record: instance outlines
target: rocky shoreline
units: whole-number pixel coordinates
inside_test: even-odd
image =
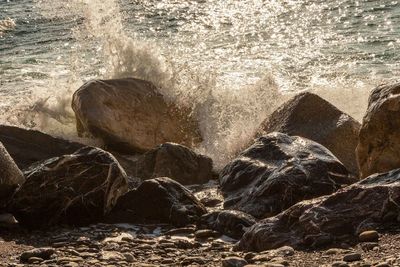
[[[252,142],[220,171],[216,171],[210,158],[194,151],[202,139],[199,126],[189,107],[180,107],[166,100],[151,83],[135,79],[90,81],[78,89],[73,98],[72,106],[77,118],[77,131],[81,136],[99,138],[103,144],[100,148],[68,141],[35,131],[0,124],[0,215],[0,255],[3,259],[2,266],[277,266],[400,266],[396,250],[400,245],[400,162],[400,120],[399,84],[382,85],[372,92],[362,125],[320,97],[310,93],[302,93],[287,101],[262,123]]]

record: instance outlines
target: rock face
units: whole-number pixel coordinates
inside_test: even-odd
[[[117,199],[127,191],[127,178],[124,171],[112,155],[100,149],[85,147],[70,155],[50,159],[25,173],[27,179],[20,189],[14,196],[9,209],[21,224],[33,228],[40,228],[60,223],[78,225],[82,225],[94,222],[101,219],[115,204]]]
[[[358,141],[358,134],[360,127],[360,123],[341,111],[331,104],[317,95],[307,92],[297,95],[277,109],[271,116],[263,122],[261,126],[260,135],[272,132],[280,132],[294,136],[301,136],[321,144],[330,150],[345,166],[353,174],[358,175],[358,168],[355,151]]]
[[[191,192],[180,184],[167,177],[158,178],[144,181],[137,189],[130,191],[120,198],[116,206],[106,220],[109,222],[120,223],[153,222],[169,223],[178,226],[183,226],[197,221],[206,211],[205,207],[195,198]]]
[[[203,215],[201,219],[201,225],[205,226],[210,229],[220,232],[220,233],[239,240],[247,229],[249,227],[256,223],[256,219],[252,216],[248,214],[239,211],[229,210],[224,210],[220,211],[216,211]]]
[[[357,148],[358,161],[360,168],[360,173],[362,178],[369,176],[371,174],[389,171],[400,167],[400,90],[400,83],[380,86],[371,92],[367,111],[363,119],[362,127],[359,134],[359,142]]]
[[[146,153],[138,159],[136,169],[137,171],[136,176],[144,179],[148,179],[160,177],[168,177],[184,185],[197,184],[202,184],[208,182],[213,177],[212,169],[213,167],[212,160],[208,157],[198,154],[184,146],[172,143],[165,143]]]
[[[24,176],[8,153],[4,146],[0,142],[0,208],[3,208],[9,200],[11,196],[17,188],[23,184],[25,180]]]
[[[174,142],[190,146],[200,142],[201,138],[197,122],[191,117],[189,109],[179,108],[171,103],[167,103],[154,85],[147,81],[130,79],[104,80],[97,80],[86,83],[73,94],[72,107],[75,113],[77,122],[77,130],[80,135],[89,134],[102,139],[109,148],[122,152],[141,151],[146,151],[166,142]]]
[[[45,160],[51,158],[73,153],[85,145],[53,137],[35,130],[28,130],[12,126],[0,125],[0,140],[3,144],[20,169],[24,169],[32,164],[32,163]]]
[[[325,196],[309,201],[300,202],[276,216],[261,221],[250,228],[244,235],[238,247],[244,250],[250,250],[261,251],[276,248],[284,245],[288,245],[299,248],[312,246],[316,247],[332,243],[349,242],[358,242],[358,236],[361,232],[379,227],[383,228],[387,225],[397,223],[397,217],[400,211],[398,204],[400,200],[400,169],[387,173],[371,176],[355,184],[345,188],[329,196]]]
[[[275,215],[299,201],[333,193],[344,185],[347,185],[355,181],[349,175],[346,169],[331,152],[319,144],[301,137],[292,137],[282,133],[274,132],[260,138],[224,168],[220,175],[220,182],[222,193],[226,197],[224,205],[225,208],[240,210],[257,218],[263,218]]]

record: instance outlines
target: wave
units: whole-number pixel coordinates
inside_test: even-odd
[[[214,66],[201,66],[178,60],[179,54],[167,53],[153,40],[146,39],[134,33],[127,33],[124,29],[123,18],[118,1],[86,0],[71,0],[67,6],[62,0],[41,0],[36,3],[41,8],[43,16],[51,18],[64,16],[73,17],[80,21],[75,28],[71,29],[76,43],[69,64],[68,77],[56,76],[45,85],[38,86],[30,97],[30,104],[17,108],[19,116],[7,119],[10,123],[39,129],[46,132],[72,139],[77,140],[74,114],[70,106],[72,94],[88,79],[97,78],[102,79],[132,77],[151,81],[160,89],[167,99],[183,106],[190,106],[199,121],[204,141],[197,150],[213,158],[216,169],[221,168],[251,141],[260,124],[273,110],[294,93],[289,90],[284,91],[280,86],[280,77],[276,76],[273,70],[266,70],[264,76],[256,82],[246,85],[229,82],[216,71]],[[358,84],[336,83],[338,84],[315,85],[310,89],[360,120],[366,107],[369,84]]]

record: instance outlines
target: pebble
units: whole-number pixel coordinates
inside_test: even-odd
[[[181,262],[181,265],[186,265],[184,266],[196,263],[202,265],[203,265],[207,262],[203,259],[205,258],[199,257],[188,257],[184,258]]]
[[[342,251],[342,249],[334,248],[330,248],[332,249],[329,249],[326,251],[325,252],[326,255],[333,255],[340,254]]]
[[[37,258],[41,258],[42,260],[46,260],[51,258],[50,257],[55,253],[55,250],[52,248],[36,248],[22,253],[20,256],[20,261],[23,262],[27,262],[29,258],[35,257]]]
[[[238,257],[228,257],[222,260],[222,267],[242,267],[246,265],[247,265],[247,261],[245,259]]]
[[[359,253],[349,253],[351,254],[347,254],[343,257],[343,261],[348,262],[358,261],[361,260],[361,254]]]
[[[337,262],[333,262],[331,266],[334,267],[349,267],[349,265],[344,261],[335,261]]]
[[[199,230],[194,233],[195,237],[199,239],[206,239],[211,237],[212,238],[219,237],[220,235],[220,233],[213,230],[207,229],[203,229],[205,230]]]
[[[377,231],[371,230],[369,231],[365,231],[359,234],[359,240],[362,242],[377,242],[379,238],[379,235]]]

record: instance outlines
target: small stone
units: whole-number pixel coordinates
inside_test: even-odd
[[[331,266],[334,267],[349,267],[349,266],[346,262],[342,261],[335,261],[337,262],[333,262]]]
[[[170,264],[174,263],[174,260],[170,258],[164,258],[161,262],[161,264]]]
[[[246,265],[247,265],[247,261],[242,258],[238,257],[228,257],[223,260],[222,261],[222,267],[242,267]]]
[[[205,229],[203,230],[199,230],[195,232],[195,237],[199,239],[206,239],[210,237],[214,237],[212,238],[219,237],[220,235],[220,233],[209,229]]]
[[[379,238],[379,235],[377,231],[371,230],[369,231],[365,231],[360,234],[359,235],[359,240],[362,242],[377,242]]]
[[[132,254],[128,253],[124,253],[123,255],[125,258],[127,262],[134,262],[135,260],[134,256]]]
[[[373,250],[375,247],[379,247],[379,244],[376,242],[363,242],[365,243],[361,243],[361,248],[365,251]]]
[[[196,263],[202,265],[206,264],[206,260],[205,262],[204,258],[200,257],[188,257],[184,258],[181,262],[181,265],[185,265],[184,266]]]
[[[343,258],[343,261],[348,262],[358,261],[361,260],[361,254],[359,253],[348,253],[350,254],[346,254]]]
[[[342,250],[337,248],[332,248],[330,249],[329,249],[326,251],[325,252],[326,255],[335,255],[340,254]]]
[[[294,255],[295,251],[292,247],[288,246],[284,246],[282,247],[281,247],[275,250],[275,251],[277,255],[286,256],[290,256]]]
[[[27,262],[29,258],[34,257],[40,258],[43,260],[51,259],[50,258],[55,252],[56,251],[52,248],[36,248],[22,253],[20,257],[20,261],[23,262]]]
[[[381,262],[383,263],[378,263],[378,264],[374,266],[376,267],[390,267],[391,265],[386,262]]]
[[[261,266],[264,267],[284,267],[286,266],[278,263],[265,263]]]

